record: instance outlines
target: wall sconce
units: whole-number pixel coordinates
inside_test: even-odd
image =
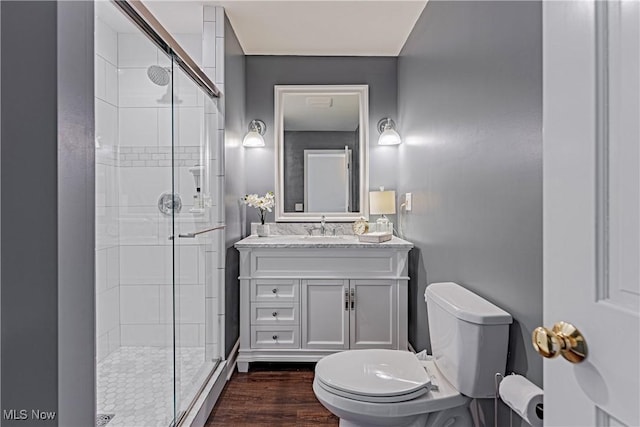
[[[389,118],[384,118],[379,121],[377,126],[379,131],[380,135],[378,142],[379,145],[397,145],[402,142],[400,136],[396,130],[395,131],[396,126],[395,122]]]
[[[248,132],[245,136],[243,140],[243,147],[264,147],[265,143],[263,137],[266,131],[266,126],[264,122],[260,120],[256,119],[251,121],[248,127]]]

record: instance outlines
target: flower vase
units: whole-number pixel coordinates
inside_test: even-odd
[[[257,235],[260,237],[267,237],[269,234],[269,225],[267,224],[258,224],[257,227]]]

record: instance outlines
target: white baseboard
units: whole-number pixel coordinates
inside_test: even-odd
[[[236,368],[238,355],[239,353],[239,347],[240,343],[239,339],[238,339],[235,344],[231,351],[231,352],[227,359],[227,374],[226,378],[228,382],[231,377]]]

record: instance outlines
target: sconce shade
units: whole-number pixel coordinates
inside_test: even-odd
[[[266,126],[263,121],[259,120],[252,120],[248,126],[249,132],[245,136],[243,140],[243,147],[264,147],[265,143],[262,135],[266,132]]]
[[[395,123],[392,119],[388,118],[382,118],[378,123],[378,128],[380,135],[378,142],[379,145],[397,145],[401,143],[401,139],[399,134],[395,129]]]
[[[375,215],[396,214],[395,202],[396,198],[395,191],[382,191],[371,191],[369,194],[369,208],[370,214]]]
[[[264,147],[265,143],[263,138],[258,132],[252,131],[246,134],[243,140],[243,146],[248,147]]]

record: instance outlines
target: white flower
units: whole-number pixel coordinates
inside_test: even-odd
[[[257,208],[261,210],[266,210],[270,212],[275,205],[275,197],[273,192],[267,192],[264,197],[260,197],[256,194],[251,194],[247,195],[243,198],[243,202],[249,206]]]
[[[272,212],[272,209],[275,205],[275,196],[273,192],[267,192],[264,197],[260,197],[256,194],[251,194],[245,195],[242,201],[248,206],[257,208],[260,211],[261,223],[264,224],[265,218],[265,211]]]

